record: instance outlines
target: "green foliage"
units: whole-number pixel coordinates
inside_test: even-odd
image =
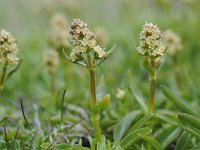
[[[166,87],[162,86],[161,85],[161,89],[162,89],[164,94],[165,94],[168,99],[169,97],[169,101],[170,99],[177,107],[181,109],[181,110],[194,115],[198,115],[198,114],[197,110],[191,109],[192,108],[188,102],[183,99],[182,99],[177,96]]]
[[[18,65],[8,66],[4,87],[0,94],[0,149],[21,150],[37,149],[68,150],[164,150],[172,149],[179,150],[200,150],[200,71],[199,67],[200,59],[200,29],[200,4],[198,0],[171,1],[167,0],[145,0],[137,1],[125,0],[121,1],[95,0],[60,0],[56,1],[52,0],[43,1],[39,0],[30,1],[24,0],[17,0],[13,1],[1,0],[0,5],[0,27],[10,31],[16,39],[19,50],[19,57],[23,60]],[[58,12],[66,16],[67,22],[64,30],[68,32],[70,23],[75,18],[79,18],[87,23],[91,31],[96,31],[98,27],[105,29],[106,37],[102,38],[109,41],[100,44],[105,51],[114,50],[100,66],[101,61],[96,62],[97,104],[92,110],[95,114],[99,113],[99,120],[102,133],[101,142],[94,138],[94,130],[90,121],[91,115],[88,73],[86,69],[70,63],[65,59],[62,49],[58,47],[60,61],[54,77],[50,76],[42,60],[45,51],[54,47],[48,43],[50,34],[52,30],[52,16]],[[154,107],[153,113],[148,113],[149,85],[149,74],[152,70],[147,59],[143,59],[136,51],[139,41],[139,34],[145,22],[157,24],[162,32],[167,29],[171,29],[180,36],[183,48],[176,56],[176,63],[174,57],[166,53],[161,62],[162,69],[157,68]],[[117,88],[123,90],[126,95],[118,96]],[[53,79],[55,84],[55,91],[51,91]],[[72,47],[63,50],[68,55]],[[0,71],[4,66],[0,64]]]
[[[114,130],[113,137],[114,140],[121,140],[125,133],[127,129],[131,126],[132,122],[134,122],[138,121],[138,120],[142,115],[143,114],[139,111],[135,111],[131,112],[124,117],[116,126]]]

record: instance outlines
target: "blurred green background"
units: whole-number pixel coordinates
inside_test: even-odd
[[[139,1],[133,0],[112,0],[108,1],[104,0],[55,0],[45,0],[41,1],[37,0],[33,1],[19,0],[1,0],[0,4],[0,27],[9,31],[13,34],[17,41],[19,49],[19,56],[23,59],[23,63],[19,71],[7,83],[4,91],[7,97],[15,98],[20,96],[40,98],[43,91],[48,92],[48,79],[42,60],[43,54],[48,48],[48,35],[51,30],[50,25],[50,18],[56,13],[63,13],[67,18],[69,26],[73,18],[79,18],[87,23],[93,32],[96,27],[102,26],[106,31],[110,40],[106,47],[108,50],[113,44],[117,44],[115,50],[110,57],[98,70],[98,75],[104,75],[107,82],[109,92],[113,90],[110,88],[124,86],[123,80],[126,76],[127,69],[131,69],[135,75],[140,78],[142,69],[141,64],[142,57],[136,53],[136,48],[139,44],[139,33],[146,22],[152,22],[160,27],[161,31],[168,29],[171,29],[181,37],[184,50],[180,55],[181,67],[188,64],[198,69],[199,53],[199,43],[200,31],[198,30],[200,23],[199,17],[200,13],[199,5],[200,3],[198,0],[144,0]],[[57,80],[63,83],[63,87],[67,88],[70,83],[65,83],[64,80],[71,77],[63,76],[60,72],[66,68],[59,68],[58,73]],[[84,70],[80,68],[79,70],[80,80],[86,80]],[[78,84],[84,84],[88,81],[82,81]],[[75,67],[71,64],[65,67]],[[165,64],[166,69],[168,64]],[[170,59],[166,57],[167,61]]]

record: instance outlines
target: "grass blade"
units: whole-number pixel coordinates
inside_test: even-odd
[[[19,131],[19,127],[17,127],[17,130],[15,135],[14,138],[12,146],[12,149],[14,150],[15,146],[15,142]]]
[[[63,92],[61,104],[61,120],[63,120],[63,116],[65,111],[64,101],[66,92],[66,88]]]
[[[9,147],[9,143],[7,135],[6,127],[4,123],[4,133],[5,137],[6,145],[7,150],[11,149]]]
[[[21,98],[20,100],[20,104],[23,117],[25,121],[25,123],[30,130],[30,126],[25,114],[23,105],[22,100]]]

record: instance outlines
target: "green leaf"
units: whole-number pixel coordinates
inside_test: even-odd
[[[190,115],[186,113],[179,113],[178,116],[179,120],[182,120],[189,124],[191,127],[195,128],[200,131],[200,119],[194,116]]]
[[[188,148],[188,144],[190,140],[191,136],[190,134],[184,131],[181,135],[177,142],[175,149],[176,150],[187,150]]]
[[[165,148],[176,139],[179,137],[182,132],[182,129],[180,128],[176,128],[172,133],[167,136],[169,137],[165,137],[167,138],[163,141],[162,146]]]
[[[199,126],[198,122],[199,124],[199,119],[195,117],[187,114],[187,115],[183,113],[182,114],[178,114],[178,119],[179,119],[178,121],[180,122],[178,122],[181,128],[182,128],[186,131],[197,137],[199,140],[200,138],[200,133]],[[198,120],[195,120],[196,119]],[[195,124],[196,123],[198,124]]]
[[[170,100],[179,108],[185,112],[198,116],[197,110],[196,112],[189,103],[179,97],[178,97],[166,87],[165,86],[161,86],[161,88],[166,97],[170,99],[168,100]]]
[[[147,127],[143,128],[142,128],[134,131],[130,133],[126,136],[120,141],[120,144],[123,149],[126,149],[132,145],[136,142],[141,139],[141,137],[137,135],[140,134],[149,134],[153,131],[149,128]]]
[[[116,142],[116,140],[120,140],[124,135],[127,129],[130,127],[131,123],[139,119],[142,115],[143,114],[139,111],[134,111],[132,112],[131,112],[124,117],[116,126],[114,130],[113,138]]]
[[[136,87],[133,81],[132,76],[130,71],[128,71],[128,80],[130,89],[132,94],[136,100],[143,111],[145,113],[149,112],[148,111],[148,108],[144,101],[144,99],[143,99],[141,94]]]
[[[170,126],[168,127],[161,132],[160,134],[157,134],[155,138],[156,138],[156,141],[157,139],[160,144],[161,142],[162,147],[165,148],[172,142],[181,134],[182,130],[181,128],[177,128],[176,126]]]
[[[144,116],[134,124],[131,128],[129,132],[131,132],[144,126],[144,124],[154,116],[153,113],[149,113]]]
[[[170,123],[169,124],[177,126],[178,122],[177,124],[177,117],[175,115],[167,113],[165,114],[160,114],[158,113],[154,116],[157,118],[162,121],[166,123]]]
[[[158,141],[157,141],[153,138],[149,136],[143,135],[141,135],[139,134],[140,137],[152,146],[153,146],[155,150],[162,150],[163,149]]]

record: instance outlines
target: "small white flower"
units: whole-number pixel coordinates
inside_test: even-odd
[[[117,89],[117,92],[116,97],[119,99],[123,99],[126,93],[125,90],[119,89]]]

